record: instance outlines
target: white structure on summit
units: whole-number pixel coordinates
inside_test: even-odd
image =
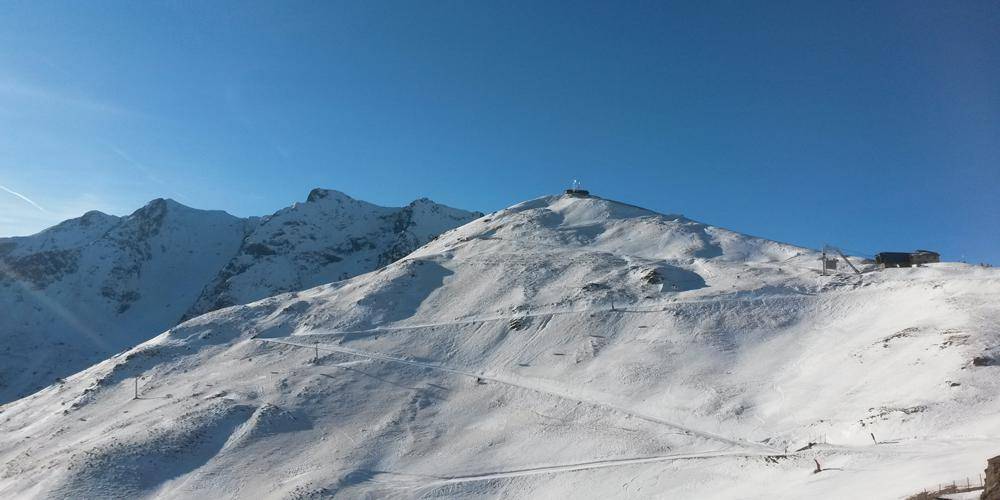
[[[574,179],[572,183],[572,187],[566,190],[565,194],[572,196],[579,197],[585,197],[589,196],[589,191],[582,189],[580,184],[578,180]]]

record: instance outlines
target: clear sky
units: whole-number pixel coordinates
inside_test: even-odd
[[[830,242],[856,253],[923,248],[940,250],[946,258],[1000,263],[1000,2],[813,2],[588,2],[496,1],[65,2],[5,1],[0,19],[0,235],[27,234],[90,209],[125,215],[155,197],[170,197],[194,207],[224,209],[236,215],[263,215],[304,198],[312,187],[329,187],[381,205],[402,205],[423,196],[457,207],[489,211],[563,189],[576,177],[596,194],[768,238],[814,247]]]

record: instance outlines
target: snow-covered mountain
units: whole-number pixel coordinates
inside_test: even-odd
[[[461,225],[483,215],[437,204],[425,198],[419,199],[402,208],[387,208],[354,199],[338,191],[316,189],[309,193],[306,203],[297,203],[261,220],[243,241],[239,251],[215,277],[185,316],[192,317],[223,307],[251,302],[283,292],[295,291],[326,283],[343,280],[384,266],[403,257],[443,232]]]
[[[157,199],[125,218],[95,212],[62,223],[33,236],[0,239],[0,348],[5,360],[0,366],[0,403],[20,397],[148,339],[186,318],[221,307],[253,301],[278,293],[302,289],[371,271],[409,253],[441,232],[469,221],[482,214],[453,209],[422,199],[401,208],[386,208],[355,200],[337,191],[313,189],[306,203],[297,203],[268,217],[241,219],[223,212],[192,209],[171,200]]]
[[[0,497],[327,498],[442,497],[497,498],[896,498],[969,475],[1000,449],[1000,271],[956,263],[821,277],[816,252],[598,198],[551,196],[487,215],[444,234],[401,260],[351,279],[210,312],[24,399],[0,407]],[[826,470],[814,475],[815,458]]]

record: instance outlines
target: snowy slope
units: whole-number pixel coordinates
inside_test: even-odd
[[[269,217],[241,219],[219,211],[196,210],[170,200],[157,199],[127,217],[116,217],[93,211],[32,236],[0,239],[0,349],[7,361],[0,366],[0,403],[20,397],[152,337],[187,316],[284,292],[302,289],[371,271],[408,253],[441,232],[471,220],[479,214],[448,208],[423,199],[402,208],[385,208],[357,201],[337,192],[316,189],[305,203],[296,204]]]
[[[0,367],[0,403],[26,394],[155,335],[155,331],[174,325],[200,292],[201,285],[211,279],[237,249],[248,227],[245,221],[220,211],[194,210],[170,200],[157,199],[127,217],[114,217],[94,211],[29,237],[0,239],[0,348],[5,361]]]
[[[300,290],[321,284],[342,280],[376,269],[401,258],[446,230],[459,226],[481,215],[436,204],[426,199],[419,199],[402,208],[383,207],[351,198],[339,191],[316,189],[310,193],[306,203],[297,203],[264,219],[243,242],[238,253],[212,281],[186,316],[191,317],[223,307],[255,301],[278,293]]]
[[[970,474],[1000,450],[1000,305],[1000,272],[956,263],[825,277],[816,272],[815,252],[605,200],[556,196],[522,203],[447,232],[399,262],[348,280],[208,313],[23,400],[0,407],[0,496],[223,498],[427,497],[656,498],[896,498]],[[812,475],[813,458],[832,470]],[[140,399],[133,400],[133,380],[140,376]]]

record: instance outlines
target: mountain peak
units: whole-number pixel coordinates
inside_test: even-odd
[[[155,198],[142,207],[132,213],[132,216],[144,217],[157,216],[162,216],[165,212],[175,210],[182,210],[189,211],[194,209],[169,198]]]
[[[84,213],[81,217],[83,219],[91,219],[107,217],[113,217],[105,213],[98,210],[91,210]]]
[[[332,200],[347,201],[356,201],[352,197],[340,191],[330,189],[318,188],[314,188],[309,192],[306,202],[318,202],[321,200],[327,200],[334,201]]]
[[[0,405],[44,386],[55,377],[67,375],[174,325],[182,318],[291,291],[297,291],[371,272],[408,254],[440,234],[475,219],[476,214],[429,203],[417,209],[377,206],[334,190],[313,189],[307,202],[295,203],[265,217],[239,218],[223,211],[192,208],[166,197],[154,198],[124,218],[92,211],[28,237],[0,238],[0,300],[4,314],[0,314],[0,350],[13,361],[0,363]],[[28,352],[41,351],[60,361],[44,371],[31,368],[40,359]],[[25,293],[23,284],[46,293]]]
[[[69,230],[80,227],[105,226],[112,224],[118,221],[119,217],[107,214],[97,210],[91,210],[76,218],[66,220],[46,230]]]
[[[653,216],[663,217],[664,215],[654,211],[633,205],[609,199],[593,196],[584,197],[567,194],[545,196],[519,203],[508,208],[504,212],[511,213],[532,212],[537,218],[549,214],[558,214],[560,224],[569,224],[573,225],[623,219]],[[677,218],[674,216],[664,216],[670,218]]]
[[[633,205],[599,197],[556,194],[525,201],[494,213],[476,223],[461,227],[418,251],[421,255],[443,254],[460,256],[493,253],[513,254],[526,252],[603,252],[610,255],[627,255],[633,260],[680,261],[715,258],[732,262],[776,262],[809,252],[803,248],[751,236],[697,222],[675,214],[667,215]]]
[[[150,201],[145,205],[131,214],[128,218],[145,220],[150,219],[157,220],[161,220],[169,214],[172,217],[207,217],[210,219],[217,219],[234,220],[239,218],[223,210],[211,209],[202,209],[189,206],[170,198],[157,198]]]

